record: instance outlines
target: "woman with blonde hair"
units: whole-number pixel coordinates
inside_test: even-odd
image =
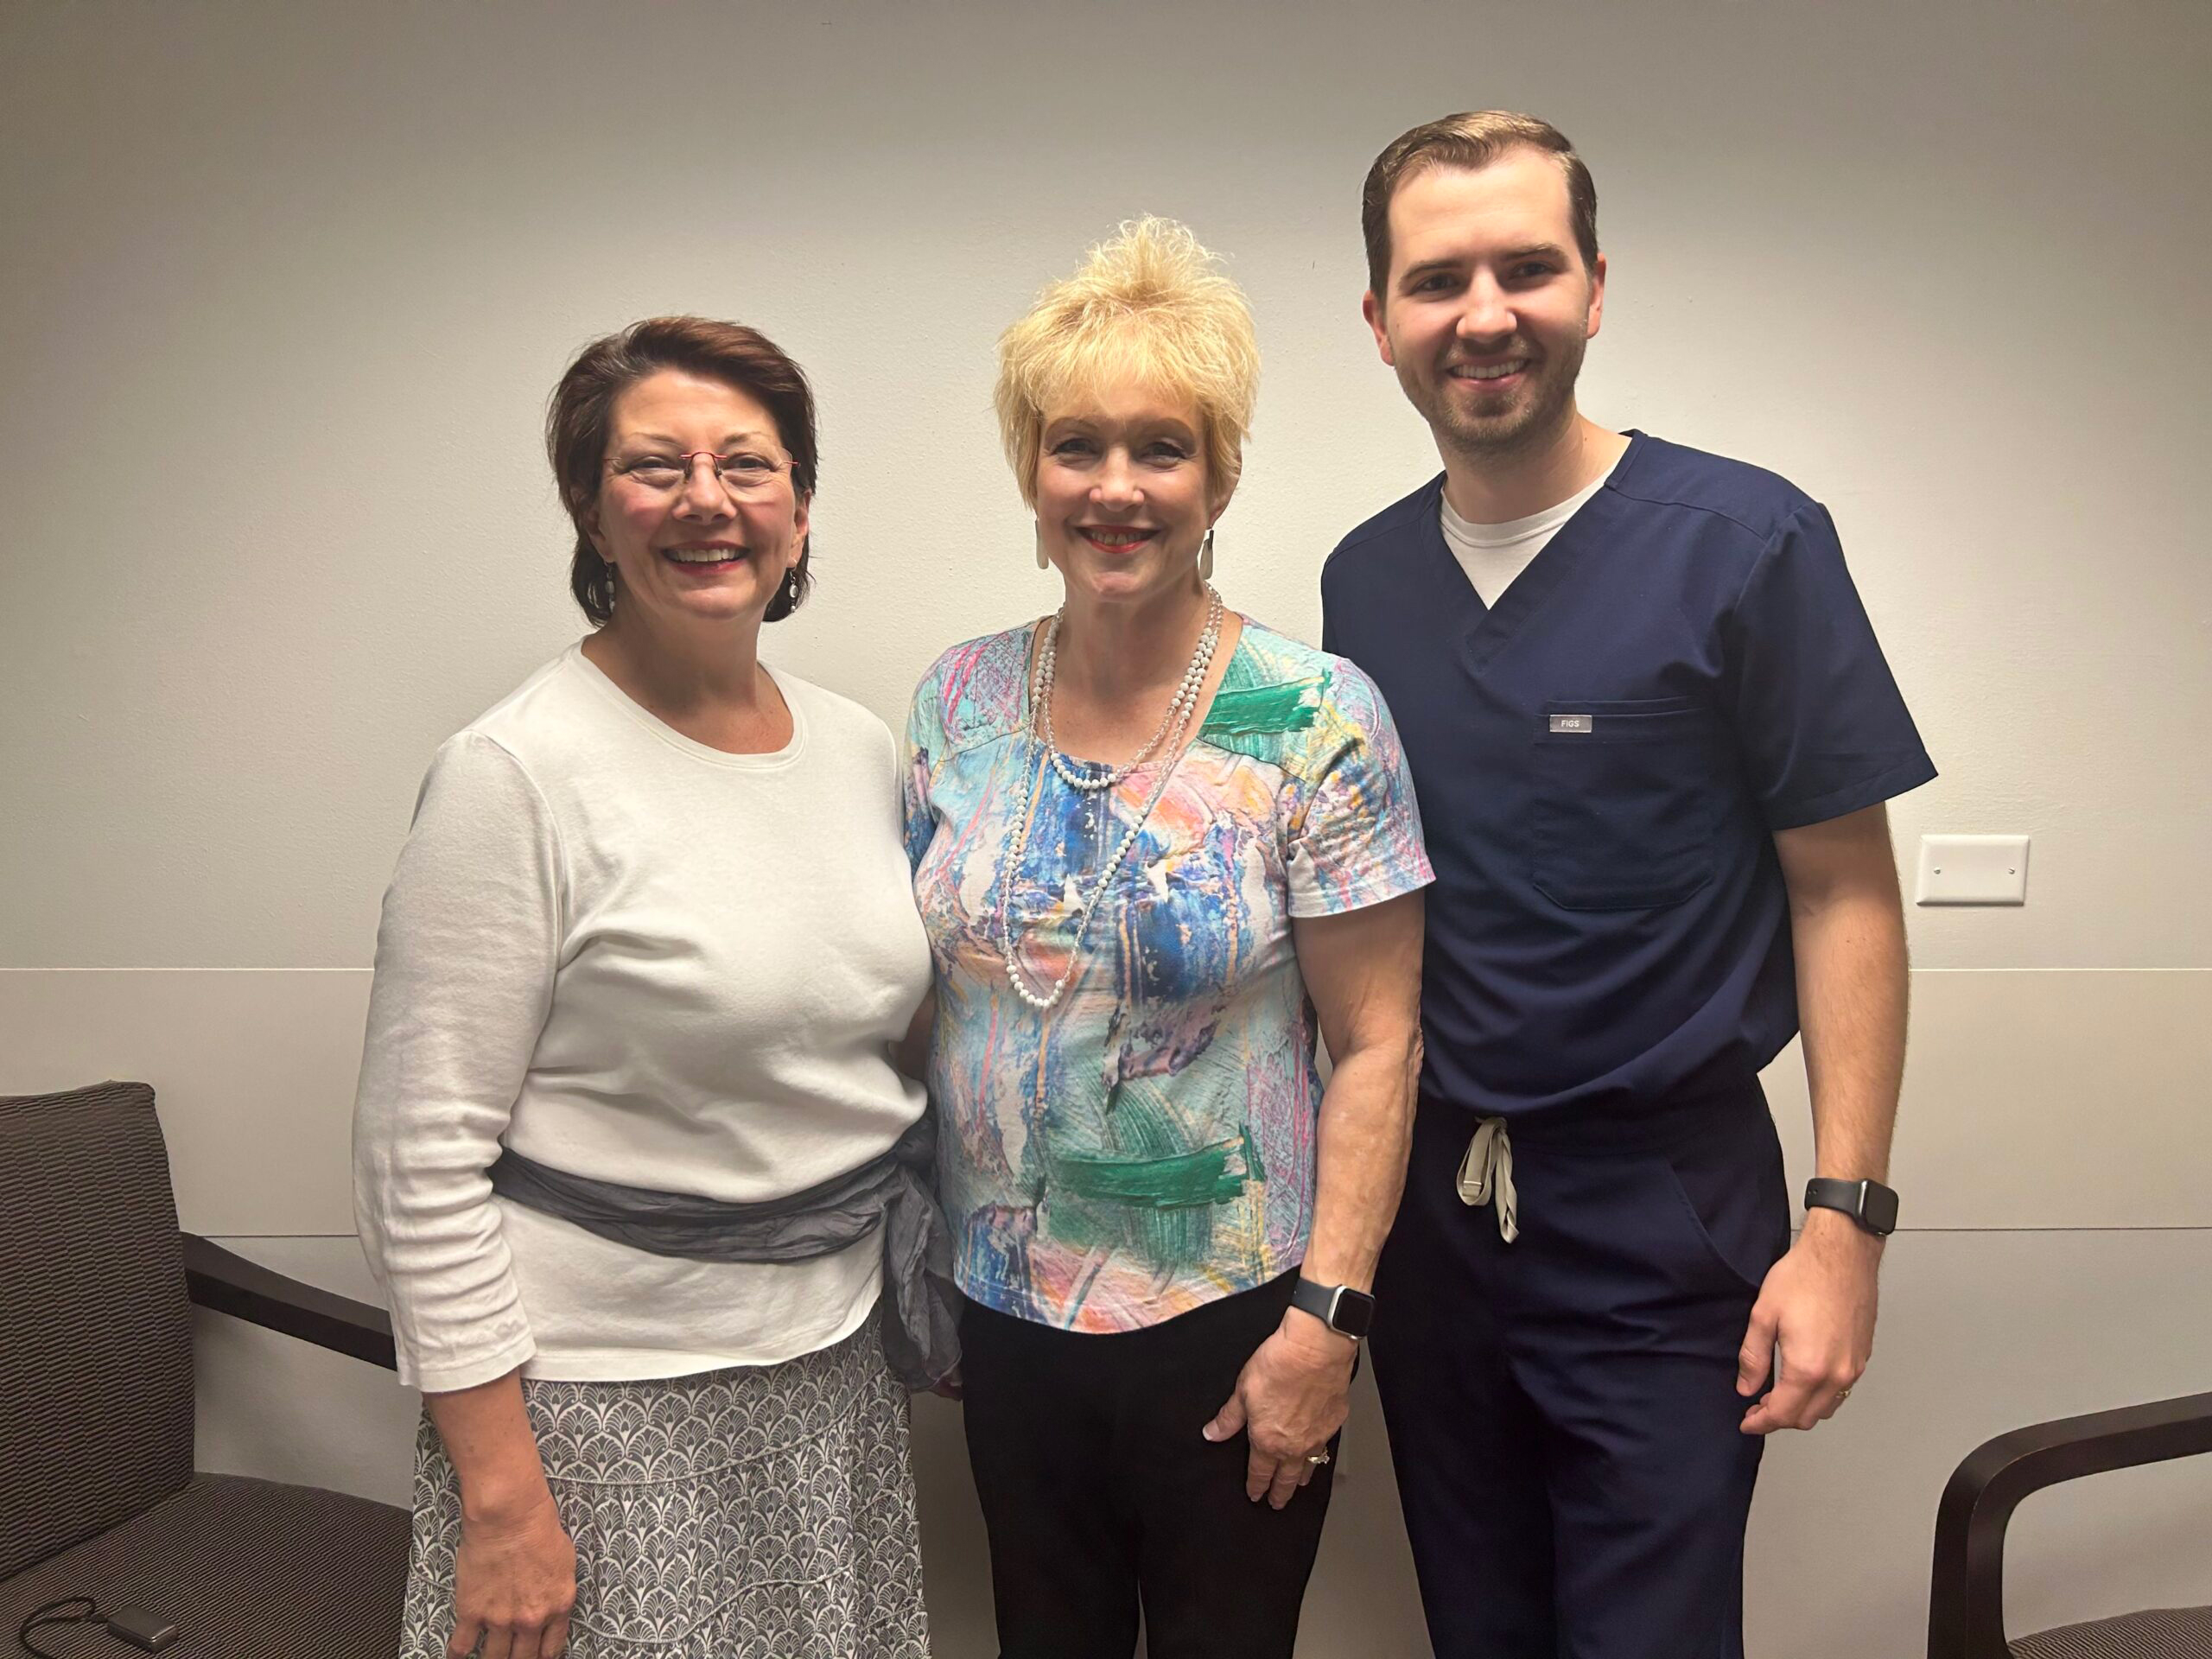
[[[906,835],[939,997],[927,1073],[942,1117],[938,1180],[968,1308],[962,1326],[968,1445],[988,1532],[1004,1659],[1128,1659],[1141,1618],[1154,1659],[1287,1659],[1317,1546],[1376,1258],[1396,1205],[1413,1109],[1424,856],[1412,789],[1387,710],[1360,671],[1227,609],[1211,584],[1215,526],[1236,490],[1256,388],[1257,355],[1245,300],[1185,228],[1151,218],[1125,226],[1001,337],[997,404],[1007,454],[1035,522],[1036,556],[1065,586],[1056,614],[948,651],[918,689],[907,733]],[[1325,1093],[1315,1066],[1317,1033],[1335,1062]]]

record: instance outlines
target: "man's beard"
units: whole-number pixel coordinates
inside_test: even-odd
[[[1568,347],[1570,356],[1540,359],[1527,396],[1509,410],[1492,415],[1474,414],[1452,396],[1453,384],[1447,372],[1438,370],[1433,406],[1427,406],[1427,389],[1414,398],[1443,444],[1467,459],[1492,465],[1544,448],[1571,424],[1574,410],[1574,392],[1587,341],[1577,335]]]

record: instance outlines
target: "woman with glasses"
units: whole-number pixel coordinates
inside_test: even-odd
[[[925,1278],[931,1245],[921,1088],[892,1068],[931,977],[899,841],[891,734],[864,709],[759,660],[759,632],[804,600],[817,459],[813,399],[798,366],[752,328],[683,316],[646,321],[587,348],[554,392],[547,437],[561,495],[576,530],[570,588],[594,628],[438,750],[384,908],[354,1130],[359,1230],[391,1307],[400,1379],[424,1391],[403,1657],[906,1659],[927,1653],[903,1383],[926,1386],[951,1367],[950,1296]]]
[[[988,1537],[1004,1659],[1128,1659],[1141,1621],[1154,1659],[1288,1659],[1319,1535],[1373,1269],[1398,1198],[1412,1118],[1425,858],[1410,782],[1387,710],[1360,671],[1228,609],[1212,585],[1215,525],[1236,488],[1258,367],[1246,302],[1185,229],[1150,219],[1128,226],[1001,337],[997,404],[1007,454],[1035,522],[1036,560],[1065,589],[1057,613],[946,652],[918,690],[908,730],[907,844],[938,976],[929,1080],[941,1122],[938,1179],[968,1307],[962,1327],[967,1440]],[[1317,1031],[1335,1064],[1325,1093],[1315,1066]]]

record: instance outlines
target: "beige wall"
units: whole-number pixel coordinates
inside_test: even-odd
[[[1917,1024],[1897,1169],[1910,1227],[1891,1249],[1879,1356],[1844,1419],[1770,1448],[1750,1556],[1754,1651],[1800,1657],[1911,1651],[1923,1612],[1928,1528],[1948,1467],[1982,1437],[2022,1421],[2208,1386],[2212,1056],[2212,567],[2183,524],[2183,466],[2205,448],[2212,140],[2201,93],[2212,16],[2196,4],[1563,4],[1167,5],[365,7],[36,2],[0,8],[0,1092],[128,1075],[158,1085],[187,1223],[337,1284],[359,1281],[341,1160],[377,902],[431,747],[581,629],[563,590],[563,528],[535,446],[545,391],[585,338],[651,311],[698,308],[761,324],[809,365],[823,404],[818,600],[769,638],[774,660],[856,695],[892,721],[936,651],[1049,604],[988,416],[991,340],[1034,289],[1126,215],[1178,214],[1229,256],[1254,300],[1268,371],[1244,488],[1222,529],[1218,579],[1240,608],[1312,637],[1318,563],[1340,531],[1433,471],[1433,454],[1357,322],[1357,185],[1375,149],[1415,118],[1492,102],[1536,109],[1573,133],[1598,172],[1612,289],[1584,384],[1593,415],[1776,466],[1826,500],[1943,778],[1895,808],[1903,857],[1923,831],[2028,832],[2036,839],[2026,907],[1913,913]],[[203,1456],[402,1497],[411,1404],[385,1380],[205,1323]],[[2157,1598],[2212,1599],[2202,1549],[2212,1470],[2108,1477],[2024,1510],[2013,1604],[2023,1626]],[[1307,1624],[1312,1659],[1423,1652],[1380,1427],[1363,1393]],[[950,1410],[925,1401],[917,1429],[942,1651],[988,1652],[979,1535]],[[1806,1162],[1802,1087],[1783,1062],[1774,1088],[1797,1166]]]

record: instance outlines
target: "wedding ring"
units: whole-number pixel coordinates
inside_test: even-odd
[[[1329,1465],[1332,1460],[1332,1455],[1327,1450],[1313,1454],[1309,1454],[1306,1460],[1310,1465],[1318,1466]]]

